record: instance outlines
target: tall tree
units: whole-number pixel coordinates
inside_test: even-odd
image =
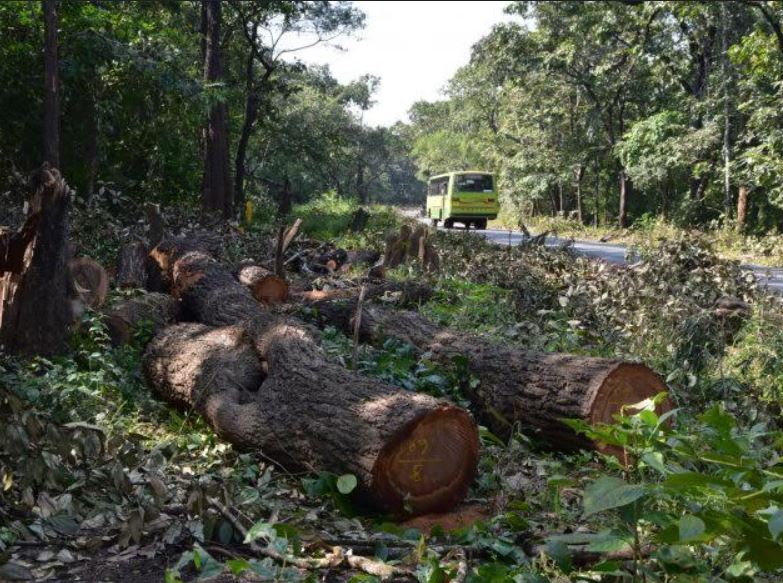
[[[58,0],[43,0],[45,47],[45,88],[44,111],[44,159],[51,168],[60,168],[60,116],[59,83],[58,38]]]
[[[207,212],[220,212],[224,218],[230,218],[233,213],[233,204],[232,185],[229,167],[228,108],[225,97],[219,89],[223,76],[220,57],[221,0],[202,0],[202,20],[204,68],[204,81],[214,100],[208,116],[205,133],[204,172],[202,198],[202,209]]]

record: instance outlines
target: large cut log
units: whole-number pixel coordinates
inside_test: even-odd
[[[64,352],[67,346],[68,328],[72,320],[71,299],[75,296],[68,269],[67,218],[70,201],[70,190],[57,170],[44,166],[33,179],[34,193],[30,206],[30,213],[24,225],[17,234],[5,233],[0,237],[0,346],[8,351],[26,355],[38,354],[49,355]]]
[[[284,278],[263,267],[256,265],[245,265],[238,270],[237,278],[240,282],[248,287],[256,300],[265,304],[278,304],[286,301],[288,297],[289,288],[288,284]]]
[[[620,360],[528,351],[489,341],[477,335],[463,334],[435,324],[415,312],[388,309],[375,305],[364,305],[360,322],[360,339],[378,344],[389,338],[398,339],[430,354],[434,361],[449,364],[460,358],[467,359],[468,373],[479,380],[478,387],[468,393],[476,415],[496,434],[507,437],[516,424],[527,434],[533,433],[548,447],[567,450],[597,446],[562,423],[562,419],[581,419],[591,423],[611,423],[624,406],[635,404],[668,390],[660,377],[644,365]],[[310,302],[309,314],[314,314],[319,324],[336,326],[347,334],[353,334],[356,300]]]
[[[147,284],[148,273],[147,272],[147,246],[142,242],[134,242],[122,246],[118,255],[116,279],[118,288],[145,288]]]
[[[113,345],[117,346],[129,343],[135,333],[141,330],[144,325],[149,325],[152,333],[157,333],[166,326],[174,322],[178,319],[180,309],[179,302],[169,294],[157,293],[148,293],[138,297],[122,301],[114,305],[106,314],[105,322]]]
[[[478,435],[475,423],[467,412],[439,399],[407,391],[362,376],[334,362],[319,347],[312,330],[295,318],[275,316],[262,308],[228,270],[202,251],[170,256],[174,288],[190,318],[217,328],[194,324],[170,326],[153,339],[143,359],[146,378],[155,391],[171,402],[192,408],[202,414],[222,437],[242,448],[258,449],[289,471],[323,471],[355,474],[365,496],[379,506],[393,512],[418,514],[448,509],[463,498],[475,473],[478,456]]]

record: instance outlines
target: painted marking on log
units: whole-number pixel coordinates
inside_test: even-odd
[[[423,478],[422,473],[426,464],[439,463],[443,462],[443,458],[431,458],[425,457],[430,448],[430,442],[425,438],[418,438],[410,442],[407,448],[406,455],[412,457],[401,457],[396,460],[398,465],[413,464],[411,468],[409,476],[412,481],[417,482],[421,482]]]

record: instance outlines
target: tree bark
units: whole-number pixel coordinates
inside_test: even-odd
[[[622,407],[634,404],[667,390],[660,378],[644,365],[611,359],[533,352],[491,342],[478,336],[459,333],[434,324],[415,312],[397,311],[366,304],[362,311],[360,339],[379,345],[389,338],[397,339],[429,354],[434,361],[448,365],[458,359],[467,359],[467,371],[481,382],[468,396],[479,419],[499,436],[508,437],[517,425],[524,432],[533,435],[551,448],[565,450],[601,446],[576,433],[560,420],[570,418],[581,419],[591,423],[610,423]],[[310,302],[319,325],[332,325],[347,333],[352,332],[355,301]]]
[[[620,185],[618,223],[620,228],[626,228],[628,223],[627,216],[627,211],[628,201],[632,188],[624,169],[621,169],[619,177]]]
[[[177,247],[168,255],[174,294],[180,297],[187,316],[217,329],[194,323],[169,327],[152,341],[143,360],[145,375],[153,389],[172,403],[193,408],[204,416],[222,437],[242,448],[258,449],[288,471],[324,471],[355,474],[367,499],[387,510],[417,514],[448,509],[464,497],[477,467],[478,441],[477,428],[467,412],[436,398],[403,390],[361,376],[335,363],[319,348],[311,330],[296,318],[278,317],[261,308],[242,284],[204,251],[176,252]]]
[[[118,257],[116,277],[118,287],[123,288],[145,288],[147,284],[147,248],[145,244],[141,242],[134,242],[122,246],[119,253]]]
[[[12,256],[6,255],[0,263],[0,344],[6,351],[26,355],[52,355],[64,352],[67,346],[68,328],[72,319],[71,298],[75,296],[68,269],[67,216],[70,200],[70,190],[56,169],[49,169],[45,166],[33,180],[36,188],[31,204],[31,213],[15,240],[9,240],[6,251],[13,252]]]
[[[739,187],[737,205],[737,225],[739,230],[743,232],[746,227],[749,195],[749,187],[745,184],[741,184]]]
[[[58,53],[58,0],[43,0],[45,47],[45,88],[44,111],[44,159],[50,167],[60,169],[60,120]]]
[[[585,168],[583,164],[578,164],[575,170],[575,188],[576,192],[577,214],[578,220],[580,224],[583,224],[583,212],[582,189],[582,184],[585,172]]]
[[[229,170],[228,113],[226,101],[222,99],[212,106],[207,122],[205,140],[205,168],[203,182],[202,209],[207,212],[220,212],[224,218],[231,218],[233,211],[233,200],[231,179]],[[205,23],[204,48],[204,82],[209,85],[222,82],[222,71],[220,61],[220,42],[221,2],[217,0],[202,0]]]

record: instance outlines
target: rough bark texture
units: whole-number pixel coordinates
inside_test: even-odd
[[[435,361],[449,364],[457,357],[468,357],[468,371],[481,382],[469,397],[473,401],[475,413],[497,434],[505,436],[517,425],[524,432],[533,433],[548,446],[566,450],[595,445],[560,422],[564,418],[578,418],[592,423],[611,422],[622,406],[634,404],[668,389],[660,378],[644,365],[608,359],[527,351],[494,343],[477,336],[459,333],[432,323],[417,313],[391,310],[367,304],[362,311],[360,338],[377,344],[388,338],[396,338],[430,354]],[[312,303],[320,323],[334,325],[347,333],[353,330],[353,317],[356,307],[354,301],[328,301]]]
[[[179,302],[169,294],[157,293],[149,293],[138,297],[122,301],[112,307],[106,314],[105,322],[113,345],[118,346],[130,342],[136,332],[140,331],[146,325],[150,326],[152,332],[156,333],[179,318],[180,308]]]
[[[72,314],[70,301],[73,291],[68,269],[67,246],[67,214],[70,202],[70,190],[56,169],[49,170],[45,166],[34,179],[36,189],[31,205],[31,214],[16,237],[7,237],[5,260],[0,258],[0,263],[7,264],[0,276],[0,343],[7,351],[28,355],[36,354],[51,355],[65,351]]]
[[[50,167],[59,169],[60,165],[59,147],[60,131],[59,75],[58,68],[58,0],[43,0],[45,47],[45,87],[44,110],[44,159]]]
[[[749,195],[749,187],[745,184],[741,184],[739,188],[737,206],[737,225],[739,230],[744,230],[746,225],[747,217]]]
[[[116,274],[117,286],[121,288],[145,288],[147,283],[147,248],[145,244],[141,242],[135,242],[121,246],[118,258]]]
[[[205,146],[205,169],[203,183],[202,208],[208,212],[220,212],[225,219],[231,217],[233,210],[232,183],[229,170],[228,119],[228,109],[225,101],[219,101],[213,105],[207,120]],[[221,1],[217,0],[202,0],[204,8],[205,22],[204,80],[209,85],[222,81],[222,70],[220,60]]]
[[[475,425],[467,412],[435,398],[406,391],[361,376],[332,361],[318,346],[311,330],[297,319],[276,316],[261,308],[242,284],[203,250],[169,255],[173,288],[190,318],[217,328],[195,324],[179,325],[165,329],[150,345],[144,359],[145,374],[152,387],[167,400],[199,411],[223,437],[243,448],[260,448],[264,454],[288,470],[314,470],[356,474],[365,494],[379,506],[400,513],[406,508],[415,514],[447,509],[464,497],[477,465],[478,438]]]

